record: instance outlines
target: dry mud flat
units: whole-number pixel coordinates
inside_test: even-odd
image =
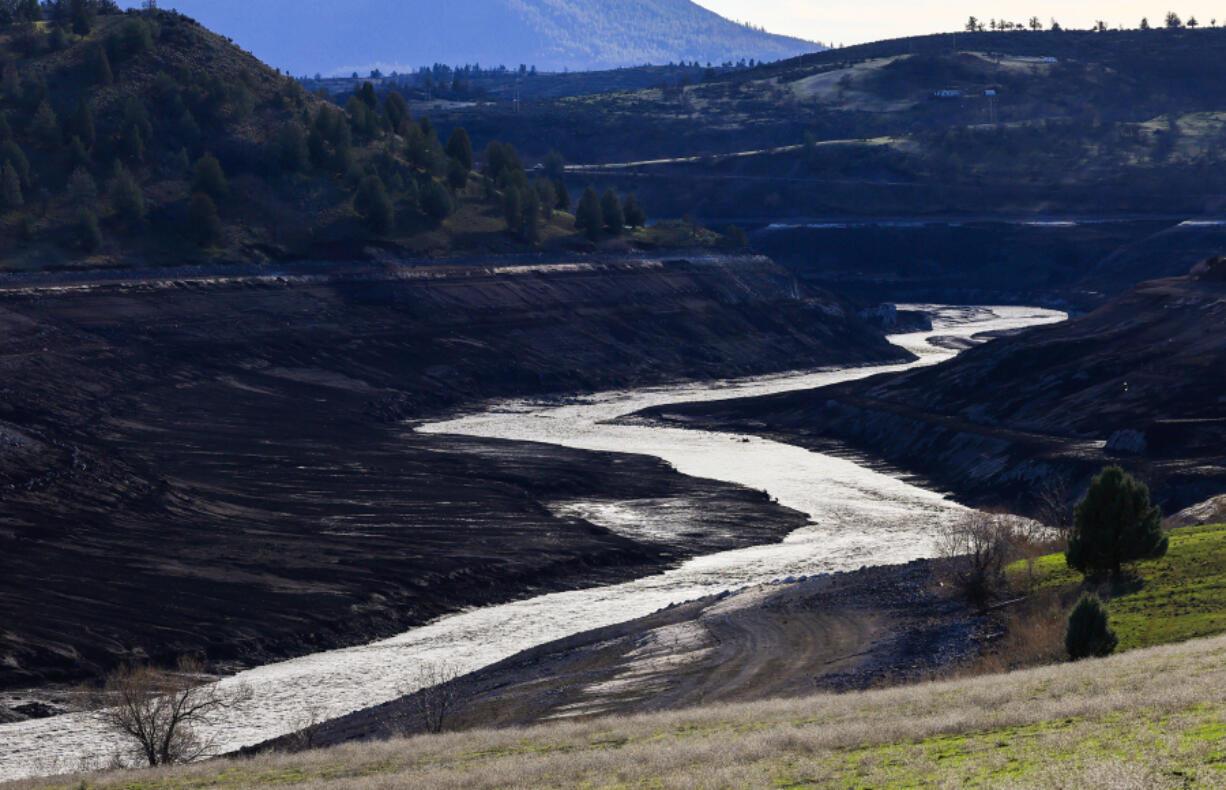
[[[803,517],[739,487],[683,478],[658,461],[545,447],[412,434],[402,422],[484,399],[761,373],[798,367],[894,360],[906,356],[830,294],[797,291],[789,275],[762,257],[494,266],[415,267],[353,272],[312,267],[304,275],[249,276],[176,273],[168,277],[67,276],[0,286],[0,688],[82,678],[127,658],[201,652],[216,661],[250,664],[386,636],[458,608],[651,573],[698,553],[775,540],[803,523]],[[555,506],[577,500],[651,502],[692,519],[675,542],[630,539]]]

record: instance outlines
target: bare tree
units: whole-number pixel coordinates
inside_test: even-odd
[[[937,536],[937,555],[945,560],[950,580],[962,595],[974,603],[984,603],[1000,588],[1004,569],[1013,543],[1014,525],[1011,517],[976,510],[944,524]]]
[[[1036,504],[1036,518],[1045,525],[1055,530],[1061,535],[1066,537],[1072,526],[1074,505],[1070,488],[1066,480],[1058,475],[1052,475],[1045,480],[1035,494]]]
[[[244,687],[224,691],[215,683],[207,682],[202,664],[195,659],[182,658],[173,672],[142,665],[124,666],[109,675],[103,686],[90,694],[90,701],[104,725],[128,739],[135,755],[152,766],[189,762],[207,755],[212,744],[200,736],[196,729],[248,697],[250,692]]]
[[[442,732],[447,718],[459,701],[459,689],[456,680],[461,674],[456,666],[448,662],[435,663],[430,662],[420,665],[411,682],[406,684],[410,702],[413,712],[417,714],[419,724],[428,732],[436,734]]]

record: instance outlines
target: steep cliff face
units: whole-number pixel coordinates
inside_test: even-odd
[[[975,504],[1005,504],[1033,512],[1045,489],[1061,489],[1073,496],[1104,463],[1120,463],[1148,481],[1168,513],[1226,490],[1226,285],[1216,271],[1145,283],[1093,313],[1062,324],[1038,328],[970,350],[946,364],[824,389],[728,403],[697,405],[671,411],[723,425],[751,420],[761,431],[803,444],[821,445],[833,439],[927,479]]]
[[[265,660],[389,634],[456,608],[514,597],[529,589],[559,588],[648,573],[699,551],[771,540],[804,522],[756,492],[682,477],[660,462],[576,451],[411,434],[402,421],[491,397],[558,393],[655,383],[686,376],[731,376],[808,366],[899,358],[903,354],[832,295],[795,292],[790,275],[761,257],[385,268],[303,267],[251,275],[248,269],[157,275],[39,275],[0,279],[0,644],[0,686],[91,673],[125,658],[193,652],[242,661]],[[657,498],[688,502],[695,518],[684,545],[643,543],[548,509],[551,500]]]

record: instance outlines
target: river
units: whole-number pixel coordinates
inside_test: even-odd
[[[933,527],[962,508],[945,497],[844,459],[758,438],[714,432],[609,423],[613,419],[644,408],[671,403],[741,397],[823,386],[888,371],[938,363],[958,353],[933,338],[958,338],[1064,320],[1063,312],[1025,307],[926,307],[934,316],[934,331],[892,336],[891,340],[919,355],[918,361],[904,364],[800,372],[742,380],[700,383],[591,395],[563,402],[510,401],[476,414],[417,427],[419,431],[552,443],[577,448],[653,455],[662,458],[684,474],[727,481],[763,490],[783,505],[808,513],[810,523],[777,543],[694,558],[667,572],[620,584],[543,595],[454,614],[389,639],[357,647],[319,653],[242,672],[222,684],[246,684],[252,697],[205,734],[218,750],[229,750],[280,735],[323,717],[332,717],[383,702],[411,690],[419,666],[446,662],[463,671],[472,671],[531,647],[578,632],[646,615],[671,603],[776,579],[907,561],[931,554]],[[0,780],[64,772],[107,764],[120,745],[89,714],[73,714],[0,726]],[[668,529],[668,522],[644,503],[572,502],[558,505],[601,525],[633,535]]]

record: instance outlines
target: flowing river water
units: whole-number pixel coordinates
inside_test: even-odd
[[[731,482],[766,491],[781,504],[807,513],[811,522],[778,543],[696,557],[669,571],[626,583],[544,595],[457,613],[382,641],[257,667],[221,682],[246,685],[252,696],[205,733],[219,751],[253,744],[319,720],[387,701],[411,690],[419,666],[445,662],[466,673],[531,647],[582,631],[646,615],[669,604],[776,579],[908,561],[931,554],[934,526],[962,508],[945,497],[848,460],[754,437],[679,428],[613,424],[607,421],[645,408],[672,403],[752,396],[828,385],[884,372],[937,363],[957,354],[950,343],[930,342],[937,338],[958,338],[1064,320],[1063,312],[1027,307],[932,307],[934,330],[893,336],[891,341],[917,354],[919,360],[905,364],[837,369],[597,394],[560,404],[526,400],[504,403],[480,413],[418,427],[418,431],[552,443],[577,448],[658,456],[684,474]],[[90,714],[72,714],[0,726],[0,780],[59,773],[107,764],[121,746]],[[667,521],[643,511],[638,503],[570,504],[566,506],[596,524],[642,536],[645,524],[667,529]]]

